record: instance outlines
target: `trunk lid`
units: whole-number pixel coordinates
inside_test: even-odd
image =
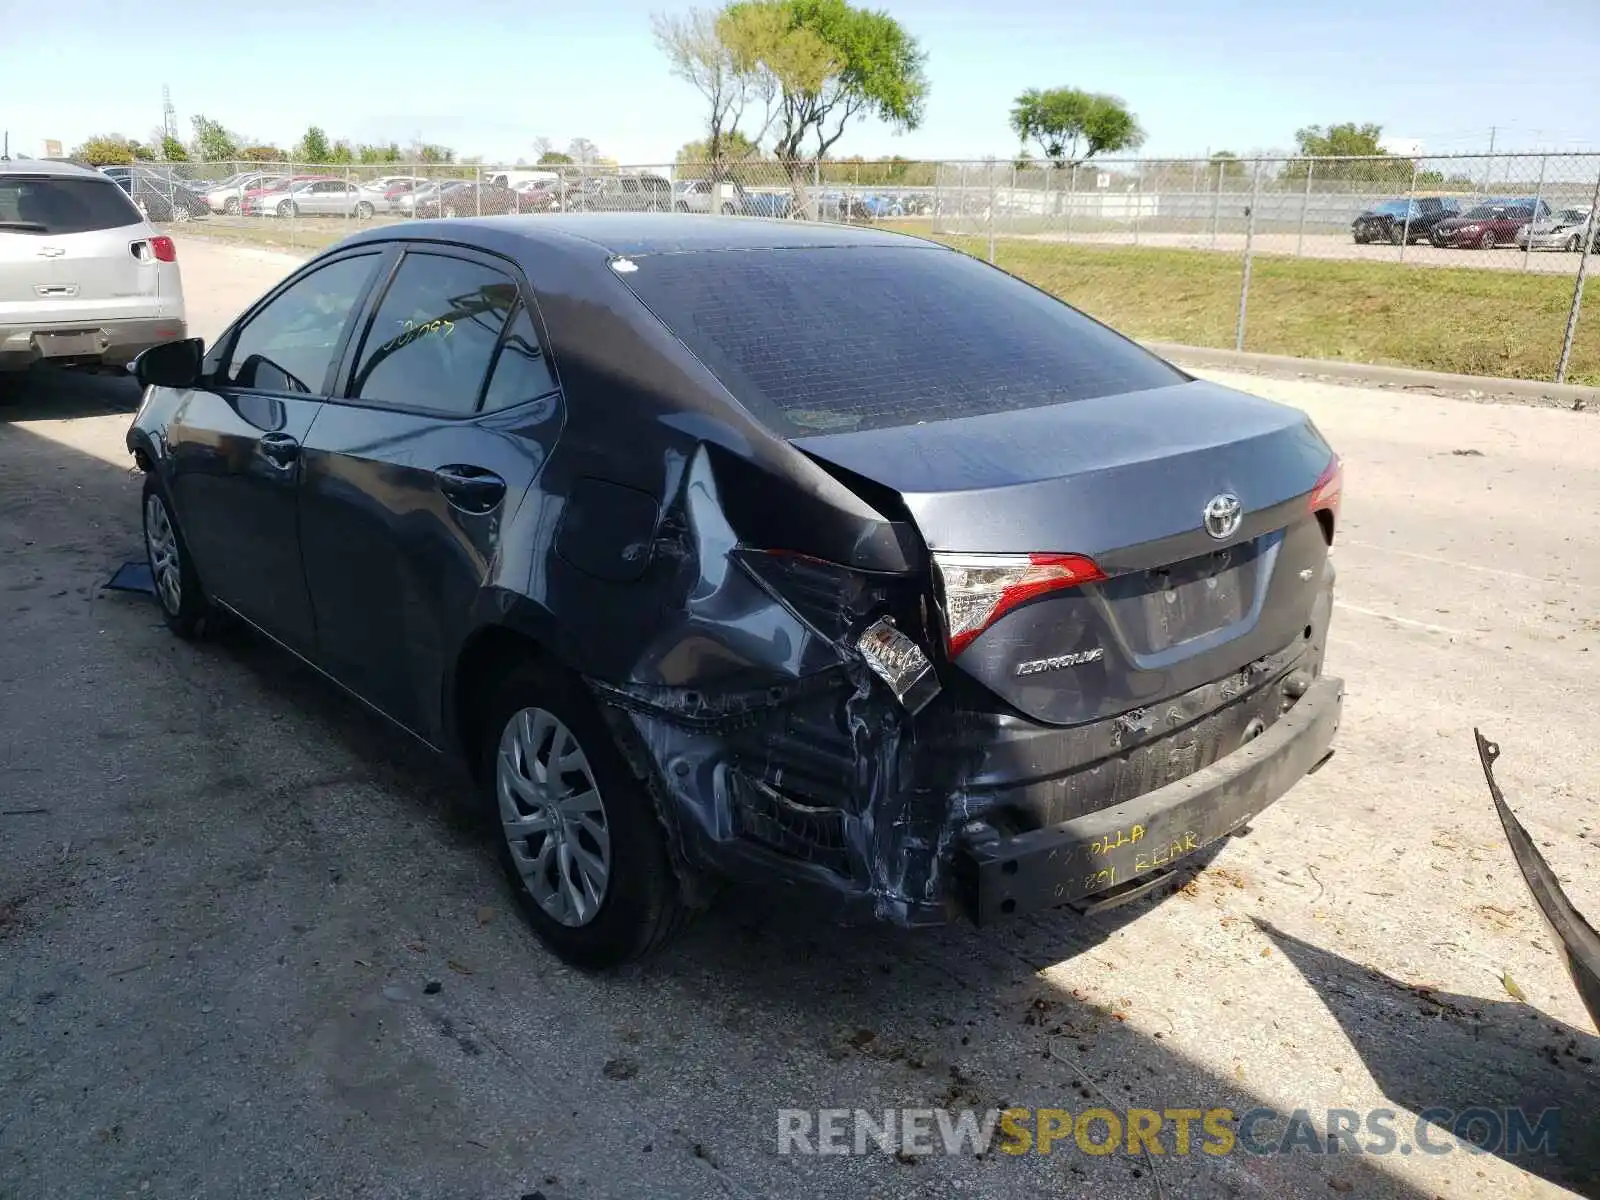
[[[1037,596],[1000,616],[954,657],[954,665],[1031,718],[1055,724],[1082,723],[1138,709],[1230,674],[1293,641],[1311,626],[1328,544],[1306,500],[1332,456],[1328,446],[1303,412],[1209,383],[1197,382],[1032,409],[900,427],[792,439],[805,454],[896,491],[934,555],[1057,554],[1089,556],[1109,578]],[[1207,506],[1217,497],[1236,497],[1240,511],[1237,528],[1219,538],[1205,528]]]

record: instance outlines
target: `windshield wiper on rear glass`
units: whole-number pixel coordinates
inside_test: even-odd
[[[48,232],[48,227],[42,223],[21,221],[0,221],[0,230],[7,230],[43,233]]]

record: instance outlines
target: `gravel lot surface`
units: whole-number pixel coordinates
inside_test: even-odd
[[[559,966],[516,919],[489,852],[462,810],[463,789],[406,739],[248,635],[186,646],[167,634],[149,600],[101,590],[116,565],[141,556],[137,491],[121,441],[138,396],[127,380],[38,378],[0,411],[0,1198],[103,1197],[950,1197],[1518,1197],[1600,1193],[1600,1045],[1504,846],[1473,752],[1474,724],[1502,744],[1501,784],[1584,910],[1599,919],[1600,422],[1595,415],[1210,372],[1208,376],[1306,408],[1346,459],[1346,495],[1330,668],[1347,679],[1346,717],[1335,759],[1205,861],[1180,890],[1089,921],[1057,913],[984,931],[839,930],[733,895],[662,958],[604,979]],[[1047,1156],[779,1156],[779,1108],[1037,1105],[1080,1109],[1112,1107],[1276,1109],[1394,1109],[1404,1145],[1429,1106],[1562,1108],[1557,1154],[1516,1160],[1479,1154],[1092,1156],[1063,1143]],[[210,337],[293,260],[189,240],[179,248],[194,329]]]

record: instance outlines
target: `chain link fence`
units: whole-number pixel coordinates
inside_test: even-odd
[[[1600,154],[1516,154],[1459,157],[1115,159],[1059,167],[1032,161],[820,161],[586,165],[206,163],[142,164],[131,171],[133,197],[156,219],[231,238],[301,249],[330,245],[358,227],[421,218],[594,211],[695,213],[879,225],[944,240],[1025,276],[1138,336],[1174,335],[1169,340],[1537,378],[1600,381],[1600,338],[1579,332],[1577,317],[1591,253],[1599,249]],[[1178,310],[1146,319],[1075,292],[1067,268],[1075,264],[1094,274],[1125,272],[1127,284],[1155,270],[1182,281],[1168,307],[1192,304],[1194,321]],[[1462,328],[1435,349],[1412,350],[1378,334],[1387,299],[1392,319],[1465,327],[1482,311],[1481,329]],[[1308,328],[1295,337],[1280,329],[1279,297],[1308,290],[1349,295],[1347,311],[1328,313],[1317,333],[1314,308],[1302,305]],[[1332,333],[1350,324],[1365,309],[1368,326],[1341,340]],[[1396,268],[1466,268],[1443,275]],[[1225,321],[1214,311],[1225,300],[1232,307]],[[1130,257],[1130,249],[1168,253]]]

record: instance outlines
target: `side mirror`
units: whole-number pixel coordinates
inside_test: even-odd
[[[142,352],[132,362],[132,372],[141,387],[187,388],[195,386],[200,380],[205,347],[202,339],[192,338],[155,345]]]

